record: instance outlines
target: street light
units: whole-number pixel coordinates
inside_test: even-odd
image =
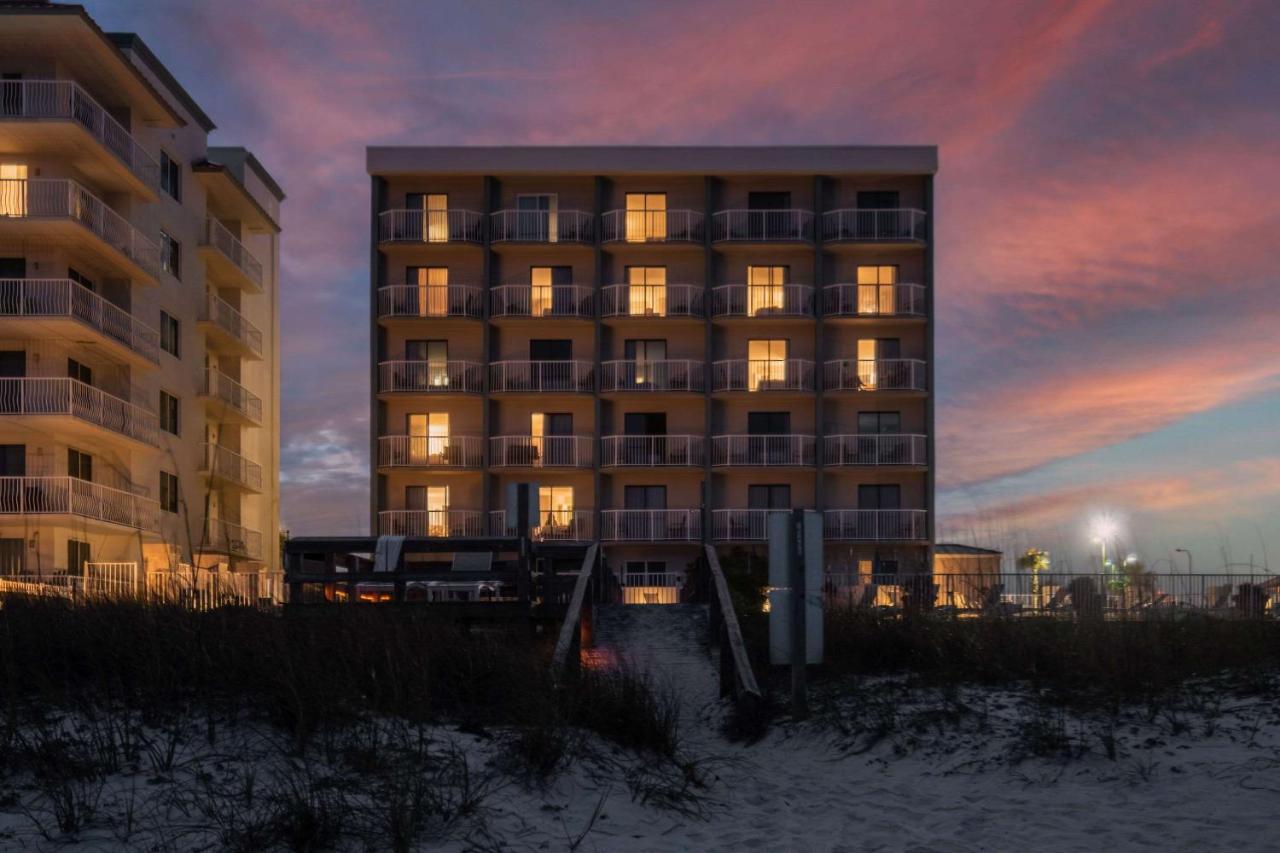
[[[1188,563],[1188,573],[1189,575],[1193,574],[1193,560],[1191,552],[1187,549],[1181,548],[1176,548],[1173,550],[1177,553],[1182,553],[1187,555]]]
[[[1107,569],[1107,540],[1115,537],[1118,531],[1118,526],[1114,518],[1108,515],[1102,515],[1095,518],[1091,526],[1094,543],[1101,546],[1101,570],[1105,573]]]

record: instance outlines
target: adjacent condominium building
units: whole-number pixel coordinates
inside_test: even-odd
[[[136,34],[103,33],[81,6],[5,1],[0,12],[0,574],[83,575],[95,567],[158,571],[192,565],[247,570],[278,566],[278,293],[280,188],[253,155],[241,148],[208,147],[211,121]]]
[[[439,536],[513,532],[512,483],[537,484],[534,539],[601,543],[611,567],[638,583],[683,571],[703,542],[737,547],[764,543],[770,512],[810,507],[824,514],[827,567],[832,571],[887,574],[927,570],[933,538],[932,251],[934,147],[421,147],[369,149],[368,170],[372,177],[373,527],[380,534]]]

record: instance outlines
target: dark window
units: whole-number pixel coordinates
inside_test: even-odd
[[[534,339],[529,341],[529,356],[531,360],[540,361],[564,361],[572,359],[572,340],[544,339]]]
[[[26,475],[25,462],[25,444],[6,444],[0,446],[0,477],[21,477]]]
[[[624,426],[623,435],[666,435],[666,413],[662,412],[653,413],[635,412],[629,412],[624,415]]]
[[[20,279],[26,277],[26,263],[25,258],[19,257],[0,257],[0,279]]]
[[[769,192],[748,192],[748,208],[754,210],[782,210],[791,208],[791,194],[786,192],[767,191]]]
[[[748,485],[748,508],[763,509],[785,509],[791,506],[790,485],[762,484],[764,485]]]
[[[24,110],[24,99],[25,89],[21,83],[22,73],[5,73],[0,77],[3,81],[0,85],[0,115],[11,116],[21,116]]]
[[[160,176],[161,188],[175,200],[181,201],[181,164],[162,150],[160,162]]]
[[[448,358],[448,348],[447,341],[441,340],[407,340],[405,346],[405,360],[412,361],[446,362]]]
[[[624,504],[626,509],[666,509],[666,486],[660,485],[626,485],[624,489]]]
[[[174,435],[180,435],[180,414],[179,399],[165,391],[160,390],[160,425],[161,429]]]
[[[92,455],[72,448],[68,448],[68,476],[92,483],[93,477]]]
[[[545,413],[544,418],[544,434],[551,436],[573,436],[573,418],[571,413]]]
[[[74,575],[83,575],[85,570],[85,564],[91,562],[90,549],[89,543],[73,539],[68,539],[68,556],[67,563],[68,573]]]
[[[858,486],[858,509],[901,509],[901,487],[897,484],[864,484]]]
[[[162,230],[160,234],[161,240],[160,251],[162,268],[176,279],[181,279],[181,244],[166,232]]]
[[[638,580],[643,578],[646,575],[661,575],[666,573],[667,561],[626,561],[624,565],[625,573],[629,576],[640,576]],[[642,581],[634,585],[644,585]]]
[[[901,417],[899,412],[859,412],[857,421],[858,425],[857,432],[862,435],[885,434],[897,434],[901,432]]]
[[[75,282],[81,286],[92,292],[96,292],[96,286],[94,282],[73,268],[68,268],[68,278]]]
[[[25,538],[5,538],[0,540],[0,574],[7,575],[19,574],[25,572]],[[8,500],[6,491],[5,500]]]
[[[624,358],[628,360],[651,362],[664,360],[666,356],[666,339],[627,339],[624,343]]]
[[[161,471],[159,477],[159,501],[161,509],[166,512],[173,513],[178,513],[179,498],[178,477],[173,473]]]
[[[790,412],[748,412],[748,433],[752,435],[785,435],[790,434]]]
[[[180,358],[180,320],[161,310],[160,323],[160,346],[162,350],[171,354],[176,358]]]
[[[856,195],[856,208],[861,209],[877,210],[890,209],[896,209],[900,207],[900,199],[899,192],[893,191],[875,190],[877,191],[859,191]]]
[[[93,373],[92,368],[73,359],[68,358],[67,363],[67,376],[77,380],[87,385],[92,385],[93,381]]]

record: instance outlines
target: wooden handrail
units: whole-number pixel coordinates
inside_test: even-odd
[[[722,621],[729,651],[728,660],[732,664],[733,676],[733,691],[737,697],[748,696],[758,700],[762,695],[753,673],[724,575],[713,546],[705,544],[704,549],[712,582],[711,607],[719,611],[720,620],[712,619],[713,627],[712,641],[715,641],[714,626],[715,621]],[[722,687],[726,681],[722,671],[721,676]],[[722,653],[722,667],[726,659]]]
[[[553,672],[558,674],[568,669],[570,652],[574,645],[573,641],[574,631],[578,630],[581,618],[581,612],[591,580],[594,575],[599,544],[593,543],[588,549],[574,586],[574,588],[558,638],[553,657]]]

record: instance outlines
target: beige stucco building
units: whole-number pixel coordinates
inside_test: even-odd
[[[768,512],[805,506],[824,513],[827,567],[832,571],[891,573],[928,570],[933,534],[932,205],[936,150],[929,147],[418,147],[369,149],[368,170],[372,178],[372,525],[379,534],[472,535],[511,530],[510,483],[533,482],[540,488],[534,535],[545,540],[601,541],[611,566],[637,576],[681,571],[705,541],[728,547],[763,545]]]
[[[280,188],[253,155],[241,148],[209,147],[212,122],[137,35],[102,32],[81,6],[22,3],[0,7],[0,573],[83,573],[87,564],[132,564],[144,571],[196,565],[243,571],[278,568],[278,305]]]

